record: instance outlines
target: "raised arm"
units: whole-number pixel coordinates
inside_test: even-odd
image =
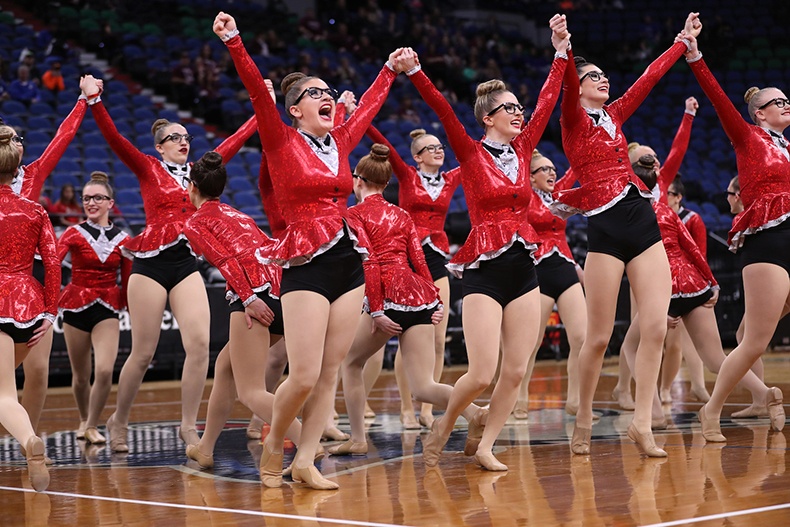
[[[279,204],[275,196],[270,174],[265,154],[263,154],[259,174],[258,185],[264,211],[268,219],[273,238],[278,238],[280,234],[286,229],[286,223],[282,215]]]
[[[224,140],[221,144],[217,146],[216,151],[222,155],[223,163],[228,163],[238,152],[244,144],[253,134],[257,129],[257,124],[256,117],[252,116],[233,134]]]
[[[86,98],[80,97],[72,110],[59,127],[53,139],[38,159],[26,166],[26,175],[32,176],[24,179],[21,195],[33,201],[37,202],[46,179],[54,169],[78,131],[87,110]]]
[[[682,120],[672,144],[670,151],[665,160],[660,170],[659,183],[663,195],[665,195],[667,189],[677,174],[683,159],[687,151],[693,122],[698,107],[698,103],[694,97],[690,97],[686,100],[685,107],[685,111]]]
[[[405,180],[407,175],[415,168],[406,163],[399,155],[394,147],[378,129],[371,125],[366,132],[367,137],[375,143],[379,143],[388,147],[390,151],[389,160],[392,166],[393,172],[396,178],[401,182]]]
[[[555,181],[554,192],[562,191],[570,189],[576,183],[577,179],[573,170],[570,167],[563,177]]]
[[[567,52],[568,58],[564,74],[563,91],[563,95],[561,103],[561,116],[560,121],[563,128],[567,130],[572,130],[581,123],[583,119],[589,119],[581,106],[580,99],[580,84],[575,65],[572,50],[568,48]]]

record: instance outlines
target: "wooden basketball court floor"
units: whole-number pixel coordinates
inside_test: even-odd
[[[215,451],[215,469],[204,472],[186,458],[177,431],[180,408],[178,383],[147,383],[139,393],[132,416],[129,454],[119,455],[74,439],[78,416],[69,388],[52,388],[40,426],[54,462],[48,493],[33,493],[17,444],[7,434],[0,438],[0,526],[122,525],[139,526],[316,526],[467,525],[476,526],[629,525],[774,526],[790,525],[790,477],[786,433],[770,432],[768,419],[722,420],[726,445],[705,444],[695,414],[701,404],[690,400],[687,381],[678,380],[673,387],[675,403],[665,406],[671,427],[656,434],[657,444],[668,451],[668,459],[647,459],[625,435],[632,413],[620,410],[611,398],[617,366],[608,360],[596,396],[596,412],[602,417],[594,427],[591,456],[573,456],[568,447],[574,421],[564,414],[565,362],[543,361],[536,366],[528,421],[510,420],[497,441],[496,455],[511,468],[507,473],[485,472],[462,453],[467,427],[461,418],[436,469],[427,469],[422,460],[420,439],[428,431],[403,431],[398,418],[399,401],[392,372],[384,372],[370,397],[377,417],[369,423],[370,453],[365,456],[324,458],[319,469],[342,486],[338,491],[313,491],[287,480],[281,489],[262,488],[257,476],[261,444],[245,440],[246,410],[239,404]],[[790,355],[766,355],[766,383],[778,385],[790,396]],[[741,407],[749,396],[741,391],[734,393],[724,414]],[[451,367],[443,380],[454,381],[464,370]],[[348,429],[347,419],[341,414],[340,429]],[[293,453],[292,445],[286,449],[286,463]],[[338,411],[344,408],[339,394]]]

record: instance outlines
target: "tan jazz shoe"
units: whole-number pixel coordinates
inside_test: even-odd
[[[214,467],[214,462],[213,453],[208,455],[203,453],[199,450],[199,445],[194,445],[188,444],[186,447],[186,456],[190,459],[198,463],[199,466],[204,469],[210,469]]]
[[[37,492],[42,492],[47,489],[50,481],[50,476],[45,461],[45,445],[42,439],[34,436],[29,439],[26,445],[26,455],[29,479],[32,486]]]
[[[703,405],[700,409],[698,415],[702,430],[702,435],[707,442],[726,442],[726,437],[721,434],[720,424],[719,420],[709,419],[705,412],[707,405]]]
[[[357,443],[352,440],[349,440],[341,444],[333,446],[327,450],[330,455],[364,455],[368,453],[368,442],[361,442]]]
[[[106,427],[110,437],[110,447],[113,452],[128,452],[129,448],[127,442],[128,427],[125,425],[121,425],[115,421],[115,412],[108,419],[106,423]]]
[[[781,390],[777,387],[770,387],[766,397],[766,404],[771,423],[772,430],[777,431],[782,431],[784,427],[786,418],[783,403],[783,395]]]
[[[316,490],[334,490],[339,488],[339,485],[335,482],[324,478],[315,466],[311,464],[304,468],[296,467],[292,468],[292,479],[296,482],[303,483]]]
[[[468,424],[468,429],[467,438],[464,449],[464,455],[468,456],[472,456],[476,454],[480,441],[482,438],[485,426],[489,412],[488,408],[480,408],[474,415]]]
[[[430,432],[426,438],[422,441],[423,449],[423,458],[427,467],[433,467],[437,465],[443,449],[448,439],[449,438],[442,438],[439,433],[439,424],[443,418],[439,418],[434,421]]]
[[[574,427],[571,442],[571,451],[577,455],[590,455],[591,428],[584,428],[574,424]]]
[[[259,468],[260,475],[260,479],[263,485],[269,488],[277,488],[282,486],[283,462],[284,456],[284,452],[275,453],[271,451],[268,443],[264,442]]]
[[[84,438],[88,443],[95,444],[102,444],[106,443],[106,438],[100,433],[96,427],[87,427],[84,432]]]
[[[627,436],[641,447],[644,452],[650,457],[667,457],[666,451],[656,446],[652,432],[648,432],[647,434],[643,434],[637,430],[632,421],[627,430]]]
[[[474,456],[475,461],[483,468],[489,471],[508,471],[508,466],[500,462],[496,459],[492,452],[486,452],[484,453],[476,453]]]

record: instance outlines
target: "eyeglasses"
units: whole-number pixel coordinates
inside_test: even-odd
[[[427,145],[422,148],[418,151],[417,150],[416,155],[418,155],[427,150],[430,153],[442,152],[445,148],[445,145],[441,144],[433,144],[431,145]]]
[[[366,178],[362,176],[355,174],[357,173],[352,173],[352,177],[356,179],[359,179],[367,183],[370,183],[369,179]]]
[[[193,180],[187,176],[182,176],[182,187],[185,189],[187,189],[189,184],[191,183],[194,184],[194,180]]]
[[[733,192],[728,190],[729,191],[726,191],[727,196],[737,196],[738,194],[737,192]]]
[[[179,143],[184,139],[187,143],[191,143],[194,138],[191,134],[185,134],[173,133],[165,137],[157,144],[161,145],[168,141],[175,143]]]
[[[556,174],[557,171],[555,167],[546,165],[547,166],[542,166],[535,169],[535,170],[531,171],[532,176],[533,175],[539,172],[543,172],[545,174],[552,172]]]
[[[524,106],[519,104],[510,102],[506,102],[499,105],[486,114],[487,116],[491,116],[501,109],[505,108],[504,109],[506,113],[511,114],[515,114],[517,109],[518,112],[523,114],[524,110]]]
[[[82,195],[82,202],[86,204],[90,203],[91,200],[98,204],[100,204],[105,201],[108,201],[112,199],[110,196],[98,194],[96,195]]]
[[[675,197],[680,196],[680,193],[672,191],[667,191],[667,194]]]
[[[24,137],[18,135],[14,135],[11,140],[20,145],[24,144]]]
[[[589,77],[593,82],[597,82],[604,78],[608,79],[608,75],[602,71],[590,71],[580,77],[580,83],[584,81],[584,79]]]
[[[333,100],[337,100],[339,96],[338,92],[333,88],[327,88],[309,87],[302,91],[302,92],[296,100],[295,99],[294,105],[298,104],[304,97],[306,95],[313,99],[321,99],[324,94],[329,95]]]
[[[790,105],[790,99],[784,98],[774,98],[758,108],[758,109],[762,110],[773,104],[774,104],[780,109],[785,107],[786,105]]]

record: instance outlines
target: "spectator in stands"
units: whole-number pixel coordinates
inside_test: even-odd
[[[358,75],[356,69],[352,66],[348,57],[342,56],[340,59],[334,75],[340,82],[354,85],[359,82]]]
[[[52,60],[50,67],[43,75],[41,81],[43,88],[55,93],[65,90],[65,85],[61,70],[61,62],[58,60]]]
[[[182,51],[178,64],[174,67],[171,73],[171,82],[173,95],[179,106],[183,108],[193,108],[195,104],[196,98],[198,92],[196,84],[196,75],[191,63],[191,60],[188,52]],[[200,56],[202,62],[205,63]]]
[[[36,62],[36,56],[32,51],[28,50],[24,50],[20,57],[20,63],[28,67],[29,71],[30,79],[38,85],[41,73]]]
[[[58,200],[54,202],[50,208],[50,213],[54,216],[57,221],[56,225],[67,226],[74,225],[82,221],[82,214],[83,210],[77,198],[74,186],[69,183],[62,185],[60,191],[60,195]]]
[[[11,96],[9,92],[6,84],[4,80],[0,79],[0,102],[3,101],[11,99]]]
[[[8,89],[11,98],[28,105],[39,100],[39,95],[38,88],[30,76],[30,68],[23,64],[18,67],[17,72],[17,79],[12,81]]]

